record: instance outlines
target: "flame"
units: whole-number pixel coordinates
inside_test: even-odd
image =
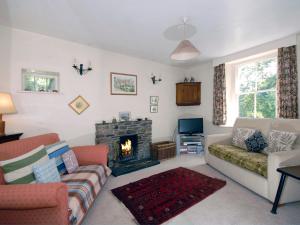
[[[131,144],[131,140],[128,139],[125,143],[126,144],[121,144],[122,152],[122,154],[126,156],[131,154],[131,150],[132,146]]]

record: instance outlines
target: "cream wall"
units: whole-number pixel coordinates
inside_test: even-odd
[[[3,116],[7,123],[7,132],[24,132],[24,137],[49,132],[58,132],[62,139],[66,139],[72,144],[94,144],[95,122],[104,120],[109,121],[114,117],[118,117],[118,111],[130,111],[133,118],[142,117],[147,117],[153,120],[153,140],[168,138],[172,135],[177,121],[178,109],[175,103],[175,83],[181,81],[184,73],[181,69],[149,61],[101,50],[70,42],[33,33],[0,27],[0,45],[1,53],[0,58],[1,66],[0,79],[1,77],[0,90],[11,91],[18,111],[17,114]],[[21,68],[28,68],[60,72],[60,86],[61,94],[38,94],[21,93]],[[110,96],[110,72],[120,72],[138,75],[138,96]],[[68,103],[81,94],[91,105],[84,113],[78,115],[68,107]],[[94,70],[81,77],[71,66],[75,57],[77,61],[86,64],[90,60]],[[149,99],[151,95],[159,97],[159,113],[149,113]],[[162,80],[158,85],[153,85],[150,77],[152,72],[161,76]]]

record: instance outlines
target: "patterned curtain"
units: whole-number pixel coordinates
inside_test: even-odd
[[[225,125],[226,121],[226,90],[225,69],[225,64],[221,64],[215,67],[214,68],[214,81],[213,102],[213,124],[216,125]]]
[[[279,48],[278,51],[278,79],[277,86],[278,108],[278,116],[281,118],[298,118],[298,105],[297,101],[298,91],[297,65],[296,46],[294,46]]]

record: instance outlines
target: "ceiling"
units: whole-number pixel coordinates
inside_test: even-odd
[[[290,35],[300,31],[300,0],[294,0],[171,0],[0,0],[0,24],[12,27],[72,41],[116,52],[172,65],[188,67],[210,59],[223,56]],[[178,24],[183,16],[187,16],[190,23],[196,27],[197,33],[189,39],[201,52],[200,58],[183,63],[172,62],[168,57],[179,42],[165,38],[164,32],[171,26]]]

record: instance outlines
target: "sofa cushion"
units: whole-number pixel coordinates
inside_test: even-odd
[[[268,145],[265,139],[260,131],[255,131],[255,133],[247,139],[245,141],[246,146],[248,151],[253,152],[259,152],[265,149]]]
[[[294,143],[297,138],[297,134],[292,132],[281,131],[275,130],[273,130],[269,132],[267,153],[273,152],[286,151],[292,150],[292,147]]]
[[[37,183],[50,183],[59,182],[61,181],[59,173],[56,166],[55,159],[51,159],[46,162],[37,164],[32,166],[34,174],[34,175],[36,179]]]
[[[70,150],[68,151],[63,154],[62,153],[62,158],[68,172],[68,173],[72,173],[79,167],[78,162],[76,156],[73,151],[74,150]]]
[[[234,128],[233,134],[232,145],[246,150],[247,148],[245,142],[246,138],[247,139],[255,133],[255,129],[243,128],[236,128],[235,130]]]
[[[47,152],[50,159],[54,158],[56,161],[57,168],[60,174],[62,175],[66,173],[67,172],[66,167],[63,161],[62,156],[65,152],[69,151],[70,149],[68,145],[65,141],[61,141],[47,146],[45,147]]]
[[[45,149],[43,145],[39,147],[38,147],[27,153],[11,159],[3,161],[0,162],[0,165],[4,173],[4,178],[7,184],[21,184],[36,183],[36,180],[33,173],[32,166],[39,163],[47,162],[49,159]]]
[[[229,162],[238,166],[249,170],[262,176],[267,177],[267,156],[261,153],[259,153],[249,152],[245,150],[231,145],[227,145],[213,144],[208,147],[209,153],[219,158]]]
[[[296,133],[298,137],[297,138],[293,146],[291,147],[294,149],[300,149],[300,119],[275,119],[272,124],[272,130],[278,130],[283,131]]]
[[[261,119],[243,118],[237,118],[235,123],[234,125],[234,129],[239,128],[248,128],[257,130],[261,131],[264,136],[267,137],[270,130],[271,129],[272,119]]]
[[[62,176],[62,182],[66,183],[68,187],[69,196],[69,200],[68,202],[70,210],[71,210],[70,221],[71,224],[79,224],[89,208],[95,199],[97,195],[106,181],[108,176],[111,174],[111,170],[107,166],[101,165],[90,165],[88,166],[80,166],[74,173],[65,175]]]

